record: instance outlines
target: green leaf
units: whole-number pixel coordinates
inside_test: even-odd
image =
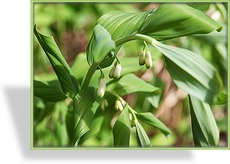
[[[185,4],[162,4],[152,15],[148,16],[143,25],[139,33],[147,35],[152,37],[156,39],[157,40],[164,40],[178,37],[190,35],[195,34],[205,34],[211,32],[215,30],[220,31],[223,27],[218,23],[212,19],[207,16],[202,12]]]
[[[137,121],[136,123],[136,127],[137,137],[139,142],[142,147],[150,147],[151,145],[150,141],[144,129],[141,124]]]
[[[74,75],[77,79],[79,82],[80,83],[81,83],[85,75],[86,75],[89,68],[89,66],[87,62],[86,55],[86,53],[84,52],[82,52],[78,54],[77,55],[71,67],[71,69]]]
[[[138,63],[138,57],[123,57],[119,59],[122,66],[121,76],[122,76],[129,73],[135,73],[135,72],[140,70],[142,69]],[[98,87],[98,78],[100,75],[101,74],[100,71],[96,71],[90,81],[90,86]],[[115,79],[110,79],[109,76],[108,76],[111,69],[113,65],[110,67],[104,68],[103,71],[104,74],[107,82],[108,82],[107,84],[111,83],[109,82],[112,81]],[[106,87],[106,91],[108,88],[108,87],[112,87],[112,85]]]
[[[192,96],[190,96],[190,109],[192,126],[192,130],[193,134],[194,142],[196,146],[217,146],[219,141],[219,132],[215,119],[213,115],[210,107],[208,103],[203,102],[196,98]]]
[[[120,80],[114,83],[116,84],[112,83],[108,87],[109,90],[109,87],[113,87],[110,89],[120,95],[126,95],[130,93],[141,92],[146,92],[151,93],[156,92],[157,94],[160,90],[159,88],[155,87],[152,85],[139,78],[133,74],[127,74],[125,75],[119,79]]]
[[[36,96],[48,101],[54,102],[64,100],[66,97],[64,93],[62,91],[60,84],[58,80],[49,81],[45,82],[34,80],[33,87],[34,85],[34,96]]]
[[[79,92],[79,93],[75,98],[74,96],[73,102],[74,128],[74,134],[73,132],[74,138],[73,136],[74,145],[78,145],[78,143],[81,137],[87,132],[88,132],[92,124],[94,117],[96,111],[99,106],[99,105],[95,91],[95,89],[91,87],[87,88],[86,88]]]
[[[222,87],[222,83],[218,73],[216,69],[202,57],[188,50],[171,46],[165,45],[159,42],[155,43],[157,44],[153,44],[159,51],[163,53],[165,60],[166,67],[170,74],[170,75],[177,86],[189,94],[194,96],[210,104],[214,102],[218,95]]]
[[[104,115],[105,115],[104,111],[100,110],[97,110],[96,114],[95,115],[93,120],[92,125],[89,131],[82,136],[79,142],[79,144],[80,144],[87,140],[91,137],[94,136],[100,132],[102,124],[104,120]]]
[[[140,70],[144,70],[145,72],[145,68],[141,68],[139,64],[138,63],[138,58],[140,57],[123,57],[119,59],[122,66],[121,76],[122,76],[129,73],[134,73]]]
[[[130,129],[131,127],[130,123],[130,119],[129,115],[128,106],[126,105],[116,121],[113,128],[114,145],[115,146],[119,146],[124,147],[129,146],[130,136]]]
[[[142,25],[148,14],[152,12],[152,10],[148,10],[150,11],[142,12],[131,12],[117,11],[113,11],[106,14],[99,18],[97,23],[101,25],[108,30],[109,34],[110,33],[113,40],[117,40],[118,39],[129,35],[134,33],[138,31]]]
[[[215,105],[223,105],[227,104],[227,97],[228,97],[225,91],[221,91],[218,97],[217,98],[217,102],[216,100]]]
[[[222,31],[219,32],[215,31],[212,32],[208,34],[199,34],[193,35],[194,38],[207,44],[213,44],[211,45],[219,44],[223,44],[223,45],[227,43],[227,39],[226,35],[227,31],[227,27],[224,26]]]
[[[58,144],[58,145],[62,147],[63,146],[67,146],[68,141],[68,137],[66,133],[66,128],[65,124],[64,124],[57,120],[56,119],[54,123],[56,128],[55,130],[57,138]]]
[[[55,112],[52,113],[52,118],[54,119],[55,131],[58,143],[58,145],[63,146],[67,146],[68,144],[68,136],[65,123],[66,113],[68,109],[66,102],[62,101],[63,102],[59,102],[55,104]]]
[[[67,114],[66,112],[66,117],[65,121],[67,134],[70,142],[70,145],[74,145],[74,141],[73,143],[74,137],[74,118],[73,107],[73,103],[71,102],[68,107]]]
[[[151,113],[150,112],[147,112],[143,113],[136,113],[137,118],[144,123],[145,123],[159,129],[165,136],[169,136],[172,132],[166,127],[164,123],[163,123]]]
[[[190,2],[192,3],[188,3],[188,5],[194,8],[204,12],[208,10],[210,7],[210,3],[204,3],[200,2],[202,3],[194,2]]]
[[[70,68],[66,62],[59,49],[55,42],[53,37],[49,36],[46,36],[40,33],[36,30],[36,24],[34,27],[34,33],[41,46],[45,52],[56,74],[58,78],[61,85],[61,87],[63,91],[66,95],[67,96],[72,98],[75,94],[77,94],[79,90],[79,86],[77,81],[72,72]]]
[[[90,40],[89,44],[87,48],[87,60],[90,66],[91,65],[94,63],[98,63],[98,64],[109,54],[115,49],[115,44],[113,40],[111,38],[110,34],[105,28],[100,25],[96,25],[94,29],[93,34]]]
[[[138,31],[142,24],[144,20],[151,11],[141,12],[137,12],[133,13],[131,12],[117,11],[113,11],[106,14],[99,18],[97,22],[97,26],[100,25],[102,26],[108,31],[111,36],[112,40],[116,40],[129,35],[133,33]],[[113,62],[115,58],[115,56],[118,51],[120,47],[120,46],[115,48],[117,49],[113,52],[107,53],[104,59],[100,62],[100,67],[103,68],[110,66]],[[88,46],[87,51],[87,52],[91,53],[93,48],[96,44],[96,40],[94,36],[93,35]],[[88,55],[87,59],[89,64],[91,65],[93,61],[92,57]],[[105,40],[104,43],[106,43],[107,44]]]
[[[33,102],[34,106],[33,104],[33,118],[34,124],[37,124],[43,121],[45,117],[46,118],[49,114],[50,116],[50,113],[54,111],[55,105],[57,103],[51,102],[46,102],[41,99],[37,97],[34,97]]]

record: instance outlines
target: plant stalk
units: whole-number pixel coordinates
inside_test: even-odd
[[[93,63],[90,67],[88,71],[82,84],[81,90],[82,89],[83,89],[87,87],[88,87],[90,81],[92,77],[98,66],[98,63]]]
[[[146,35],[140,34],[131,34],[133,35],[126,36],[115,41],[116,46],[120,46],[120,45],[125,43],[129,41],[136,40],[140,40],[148,42],[153,45],[155,44],[155,45],[159,42],[157,41],[153,38]]]
[[[131,34],[133,35],[126,36],[115,41],[116,47],[117,47],[129,41],[136,40],[140,40],[148,42],[152,44],[152,45],[157,44],[157,41],[154,39],[148,36],[141,34]],[[82,84],[81,90],[82,89],[86,88],[89,84],[90,80],[91,79],[99,64],[97,63],[93,63],[89,69],[85,78]]]

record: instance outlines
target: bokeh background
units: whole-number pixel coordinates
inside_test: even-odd
[[[161,4],[153,3],[34,3],[33,10],[33,20],[38,29],[41,33],[53,36],[67,62],[72,68],[77,79],[81,82],[85,74],[88,67],[85,56],[85,52],[94,27],[98,18],[104,14],[114,10],[127,11],[144,11],[156,8]],[[145,70],[137,71],[136,74],[145,80],[159,87],[164,88],[156,109],[149,103],[141,93],[129,95],[123,98],[135,109],[141,111],[151,111],[159,118],[173,131],[173,135],[167,138],[157,130],[145,125],[144,127],[148,135],[153,146],[158,147],[192,147],[193,146],[190,118],[187,102],[182,98],[184,93],[177,88],[173,83],[167,71],[164,67],[162,55],[151,47],[149,47],[153,55],[154,68],[148,71]],[[227,25],[227,3],[195,3],[191,5],[201,10],[214,19],[224,25],[223,29],[220,33],[215,32],[208,35],[199,35],[179,38],[163,41],[167,44],[188,49],[200,54],[214,66],[218,71],[222,79],[225,91],[227,92]],[[65,126],[65,117],[68,107],[68,102],[64,101],[56,102],[45,101],[37,97],[34,97],[33,122],[33,142],[35,147],[44,147],[69,146],[68,138]],[[33,47],[33,67],[34,79],[39,80],[46,81],[55,79],[56,77],[46,56],[34,36]],[[106,116],[103,122],[100,132],[95,136],[82,143],[82,146],[107,146],[113,144],[111,126],[113,119],[114,112],[104,112]],[[212,110],[214,114],[220,133],[220,141],[219,146],[223,147],[227,147],[227,117],[228,113],[227,109],[227,105],[212,106]],[[143,44],[137,41],[133,41],[124,45],[119,52],[119,56],[123,56],[138,57],[138,51],[143,48]],[[131,134],[131,146],[137,146],[135,136]]]

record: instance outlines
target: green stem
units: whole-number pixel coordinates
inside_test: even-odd
[[[131,34],[133,35],[126,36],[115,41],[116,46],[120,46],[120,45],[125,43],[129,41],[136,40],[140,40],[148,42],[153,45],[158,43],[157,42],[157,41],[151,37],[146,35],[140,34]]]
[[[136,40],[140,40],[148,42],[152,44],[152,45],[157,44],[157,41],[154,39],[148,36],[141,34],[131,34],[133,35],[126,36],[115,41],[116,47],[117,47],[129,41]],[[89,69],[85,78],[82,85],[82,89],[86,88],[89,84],[90,80],[91,79],[99,64],[97,63],[93,63]]]
[[[136,35],[134,33],[133,35],[129,35],[121,38],[115,41],[116,47],[117,47],[129,41],[135,40],[134,36]]]
[[[98,66],[98,64],[97,63],[93,63],[90,67],[84,80],[81,88],[82,89],[86,88],[89,84],[90,80],[92,77]]]

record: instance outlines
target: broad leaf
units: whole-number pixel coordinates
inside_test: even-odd
[[[61,87],[66,96],[73,98],[74,95],[78,93],[79,89],[79,86],[77,81],[72,72],[70,68],[66,62],[59,49],[55,42],[53,37],[44,35],[40,33],[36,30],[36,24],[34,27],[34,33],[38,40],[40,44],[47,56],[58,78],[61,85]]]
[[[111,12],[106,14],[99,18],[97,22],[97,26],[100,25],[104,27],[109,33],[114,41],[121,38],[129,35],[133,33],[138,31],[142,24],[144,20],[151,11],[141,12],[135,12],[137,13],[118,11],[113,11]],[[116,50],[111,52],[107,52],[105,58],[101,61],[100,66],[102,69],[111,65],[115,58],[115,56],[118,51],[120,47],[116,47]],[[92,52],[96,53],[91,50],[93,50],[92,46],[93,48],[97,43],[96,44],[97,39],[95,39],[94,33],[87,48],[87,59],[89,64],[91,65],[93,61],[92,57],[88,55]],[[110,37],[106,38],[108,39],[104,39],[104,43],[110,42]]]
[[[33,82],[34,88],[34,96],[36,96],[48,101],[54,102],[58,101],[63,100],[66,98],[65,94],[63,93],[59,82],[60,81],[56,80],[45,82],[34,80],[34,84]]]
[[[219,133],[217,125],[215,119],[213,115],[210,107],[208,103],[203,102],[196,98],[192,96],[190,96],[190,109],[192,126],[192,130],[193,134],[194,142],[196,146],[217,146],[219,141]]]
[[[87,62],[86,55],[86,54],[87,53],[83,52],[78,54],[77,55],[71,67],[71,69],[74,75],[77,79],[79,82],[80,83],[81,83],[85,75],[86,75],[89,68],[89,66]]]
[[[144,129],[141,124],[137,121],[136,124],[136,129],[137,137],[139,142],[142,147],[150,147],[151,145],[150,141]]]
[[[107,87],[113,87],[110,89],[114,92],[115,92],[120,95],[126,95],[130,93],[141,92],[146,92],[151,93],[156,92],[157,94],[160,90],[159,88],[155,87],[152,85],[139,78],[133,74],[127,74],[120,78],[118,82],[113,83],[109,84],[112,85]]]
[[[195,34],[205,34],[211,32],[215,30],[220,31],[222,27],[221,25],[209,17],[207,16],[202,12],[185,4],[162,4],[152,15],[148,16],[143,25],[141,28],[140,33],[143,34],[150,36],[156,39],[157,40],[164,40],[178,37],[190,35]]]
[[[154,127],[159,129],[165,136],[167,136],[171,134],[171,131],[163,124],[165,123],[163,123],[151,113],[149,112],[145,112],[147,113],[136,113],[137,118],[144,123],[148,124]]]
[[[129,115],[128,106],[126,105],[123,110],[120,114],[114,125],[113,129],[114,145],[115,146],[120,146],[122,147],[129,146],[130,134],[130,130],[131,126],[130,123],[130,119]]]
[[[111,38],[110,34],[105,28],[100,25],[96,25],[94,29],[93,34],[90,41],[88,46],[87,49],[87,60],[90,66],[91,65],[94,63],[98,63],[98,64],[108,55],[115,49],[115,43]]]
[[[152,44],[164,55],[166,67],[170,74],[173,80],[177,86],[189,94],[194,96],[210,104],[214,102],[218,95],[221,89],[222,85],[221,80],[218,73],[216,69],[202,57],[188,50],[171,46],[165,45],[159,42],[155,43],[157,44]]]
[[[116,40],[123,37],[127,36],[136,32],[139,30],[147,16],[153,11],[151,10],[144,12],[131,12],[117,11],[113,11],[104,15],[98,19],[97,23],[101,25],[106,28],[111,35],[113,40]]]
[[[90,87],[83,90],[75,97],[74,96],[73,103],[74,127],[74,131],[73,136],[74,134],[73,140],[75,145],[77,145],[80,138],[87,132],[88,132],[92,124],[94,116],[96,111],[99,106],[99,104],[97,101],[97,97],[95,91],[95,89]]]
[[[100,132],[102,124],[104,120],[104,115],[105,115],[104,111],[100,110],[97,110],[96,114],[95,115],[93,120],[92,125],[89,131],[82,136],[79,142],[80,145],[82,143],[91,137],[94,136]]]

